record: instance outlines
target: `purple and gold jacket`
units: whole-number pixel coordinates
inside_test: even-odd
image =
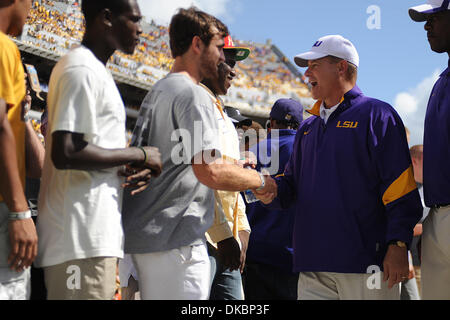
[[[422,216],[422,205],[413,176],[411,161],[404,126],[399,116],[391,106],[381,101],[364,96],[357,86],[345,94],[339,106],[326,123],[319,116],[320,101],[309,111],[314,115],[303,122],[296,135],[293,152],[285,170],[284,176],[277,178],[278,188],[278,196],[269,207],[276,208],[286,208],[295,203],[296,209],[293,238],[294,260],[294,272],[303,272],[367,273],[370,267],[377,266],[382,270],[388,242],[392,240],[400,240],[410,244],[413,236],[413,228]]]

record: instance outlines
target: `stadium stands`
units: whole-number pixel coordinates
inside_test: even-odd
[[[252,116],[261,117],[267,117],[271,107],[278,98],[285,97],[291,97],[299,100],[305,105],[310,105],[312,101],[308,87],[302,80],[302,76],[281,52],[281,51],[270,43],[260,44],[241,41],[236,41],[238,45],[250,47],[252,52],[249,58],[237,64],[238,77],[234,82],[229,94],[225,99],[226,104],[241,109],[242,113]],[[21,50],[34,53],[55,61],[72,47],[80,43],[84,31],[83,20],[79,3],[75,0],[34,0],[31,12],[28,22],[21,37],[16,39]],[[168,29],[164,26],[157,25],[152,21],[148,22],[144,21],[142,25],[144,32],[141,36],[141,42],[132,56],[118,52],[114,54],[108,65],[117,81],[142,89],[147,90],[157,81],[166,75],[172,67],[173,61],[170,54]],[[129,116],[135,117],[137,112],[128,112]],[[137,106],[131,107],[137,111]]]

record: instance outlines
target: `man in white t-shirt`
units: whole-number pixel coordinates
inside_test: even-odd
[[[142,32],[140,25],[141,13],[136,0],[83,0],[82,7],[86,22],[86,32],[81,46],[72,50],[58,62],[52,73],[49,86],[48,105],[49,113],[46,156],[39,200],[39,212],[37,227],[39,239],[39,252],[36,265],[44,268],[45,280],[49,299],[112,299],[115,291],[117,258],[123,258],[123,232],[121,222],[122,185],[137,187],[141,192],[150,176],[158,176],[161,171],[161,162],[158,149],[150,147],[126,148],[126,115],[123,102],[111,74],[105,66],[110,57],[116,49],[132,55]],[[119,174],[119,167],[126,165],[130,168],[141,168],[137,174],[131,174],[128,178],[128,185]]]

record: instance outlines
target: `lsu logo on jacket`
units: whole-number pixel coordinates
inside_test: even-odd
[[[340,128],[350,128],[348,129],[357,128],[358,126],[358,122],[348,121],[338,121],[337,126],[335,127]]]

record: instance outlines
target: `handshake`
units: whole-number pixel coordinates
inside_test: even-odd
[[[265,204],[270,204],[277,195],[278,191],[278,187],[274,179],[269,175],[264,174],[265,180],[265,184],[264,188],[258,191],[254,190],[252,190],[253,193],[256,197],[260,201]]]

